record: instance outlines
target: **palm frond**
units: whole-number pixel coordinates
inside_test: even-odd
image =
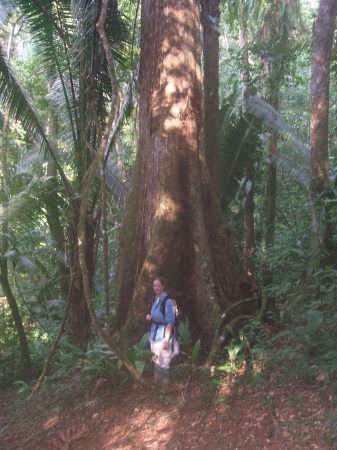
[[[114,197],[116,201],[119,206],[123,205],[128,191],[128,185],[127,180],[123,179],[122,171],[119,165],[110,159],[106,165],[106,183],[107,187]]]
[[[260,98],[252,95],[247,108],[248,112],[261,120],[264,126],[276,132],[283,140],[283,147],[279,146],[278,154],[274,156],[270,162],[276,164],[282,168],[291,176],[302,184],[305,188],[309,188],[309,182],[310,176],[309,169],[310,151],[307,147],[288,124],[279,112],[275,110],[272,106]]]
[[[0,29],[5,22],[6,22],[9,15],[13,10],[14,8],[14,1],[12,0],[2,0],[0,3]]]
[[[71,101],[72,98],[78,99],[79,84],[77,80],[70,80],[68,76],[66,74],[60,78],[59,77],[54,80],[46,97],[55,114],[58,118],[59,126],[60,128],[58,137],[71,149],[78,140],[78,130],[76,126],[76,122],[78,113],[78,101]]]
[[[15,75],[7,59],[4,54],[3,50],[0,46],[0,98],[8,109],[12,117],[20,121],[25,130],[33,135],[37,134],[41,140],[41,149],[46,148],[49,154],[54,161],[62,179],[64,185],[71,196],[73,193],[71,186],[57,158],[57,147],[53,142],[53,140],[48,138],[41,120],[32,100],[24,89]]]
[[[62,70],[66,72],[67,66],[67,60],[59,56],[64,53],[65,49],[69,49],[71,36],[74,31],[74,26],[71,19],[70,12],[70,0],[33,0],[29,1],[23,0],[17,0],[20,10],[24,16],[28,28],[29,28],[36,50],[45,66],[49,68],[50,72],[54,68],[56,69],[55,74],[59,73],[59,69],[54,66],[57,62],[63,64]]]
[[[11,223],[11,229],[14,225],[18,228],[23,228],[27,230],[34,228],[36,225],[37,216],[41,218],[45,217],[45,207],[46,203],[51,201],[51,199],[55,197],[53,194],[58,193],[57,199],[62,195],[62,191],[57,187],[52,188],[51,190],[49,181],[51,177],[39,177],[31,175],[31,177],[27,185],[21,189],[19,193],[11,198],[7,206],[0,211],[0,224],[7,223]]]
[[[26,270],[32,274],[36,271],[36,267],[33,261],[29,258],[25,256],[20,254],[20,252],[16,249],[11,249],[2,255],[2,258],[5,258],[10,259],[18,263]]]
[[[231,122],[226,127],[223,131],[221,138],[221,144],[222,185],[221,196],[223,209],[226,209],[230,202],[235,198],[242,179],[245,175],[247,165],[249,161],[258,159],[258,151],[261,141],[260,136],[261,130],[259,120],[253,118],[249,123],[244,117],[232,116]],[[223,115],[226,112],[222,111]]]
[[[37,112],[32,101],[27,94],[16,77],[9,63],[2,47],[0,45],[0,97],[5,107],[9,109],[12,115],[15,119],[20,121],[28,133],[36,129],[36,120]],[[35,116],[33,120],[31,116]]]
[[[277,111],[268,103],[262,99],[256,96],[251,96],[249,103],[247,107],[247,112],[258,118],[262,121],[265,126],[268,126],[282,137],[291,145],[293,149],[304,155],[307,158],[309,158],[309,149],[305,146],[301,140],[287,123],[278,111]]]
[[[304,188],[309,189],[310,181],[310,177],[309,160],[303,155],[296,153],[280,152],[274,156],[270,162],[273,164],[275,164],[282,169],[288,174],[296,181],[300,183]]]

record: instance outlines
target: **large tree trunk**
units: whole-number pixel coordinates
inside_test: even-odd
[[[204,81],[203,85],[204,103],[204,121],[205,151],[206,159],[211,179],[216,195],[219,196],[220,192],[221,179],[220,174],[220,133],[219,108],[219,34],[218,29],[220,17],[220,13],[219,6],[220,0],[201,0],[201,17],[203,29],[203,39]]]
[[[152,294],[151,280],[154,275],[163,274],[167,280],[167,290],[175,297],[191,321],[192,328],[208,347],[221,320],[221,314],[228,305],[243,298],[252,296],[255,286],[244,270],[232,242],[229,228],[223,223],[219,198],[215,196],[206,163],[203,141],[203,123],[202,86],[200,60],[200,23],[199,4],[194,0],[176,0],[169,2],[161,0],[143,1],[142,17],[140,76],[140,143],[121,235],[120,253],[115,295],[118,327],[125,329],[129,339],[138,340],[147,329],[145,317],[150,307]]]
[[[313,35],[312,58],[311,87],[311,110],[310,133],[310,196],[312,208],[311,215],[312,232],[315,237],[312,248],[312,256],[309,269],[309,274],[313,273],[318,257],[319,251],[324,248],[328,253],[330,250],[331,236],[327,236],[328,226],[323,236],[320,230],[323,222],[324,205],[321,196],[330,186],[328,167],[328,132],[329,98],[330,67],[332,46],[334,33],[337,10],[337,4],[336,0],[321,0],[319,6],[318,14]]]

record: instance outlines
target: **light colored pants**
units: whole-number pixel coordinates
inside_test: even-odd
[[[164,369],[169,369],[170,363],[174,356],[179,355],[179,345],[178,341],[174,339],[173,346],[171,339],[169,342],[169,346],[167,350],[162,350],[163,341],[157,342],[151,342],[151,350],[154,354],[153,361],[160,367]]]

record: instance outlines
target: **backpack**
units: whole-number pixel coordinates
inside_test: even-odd
[[[176,301],[177,300],[171,299],[173,303],[175,314],[175,322],[173,326],[173,334],[175,338],[178,333],[180,323],[182,314],[180,309]],[[166,301],[171,298],[169,295],[166,295],[161,303],[160,308],[161,312],[165,319],[166,307],[165,309],[166,303]],[[154,299],[153,303],[156,300]]]

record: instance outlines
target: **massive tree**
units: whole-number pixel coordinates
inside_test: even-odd
[[[210,344],[215,332],[221,323],[223,311],[232,304],[241,300],[253,297],[256,286],[244,270],[233,243],[230,229],[223,219],[220,206],[220,200],[211,182],[205,153],[200,40],[200,17],[199,2],[192,0],[150,0],[142,2],[141,33],[140,79],[140,134],[139,147],[121,235],[120,252],[115,294],[118,326],[127,332],[127,336],[137,340],[146,329],[145,317],[150,305],[152,276],[162,274],[167,278],[167,289],[178,301],[191,322],[193,331],[201,336],[206,347]]]

